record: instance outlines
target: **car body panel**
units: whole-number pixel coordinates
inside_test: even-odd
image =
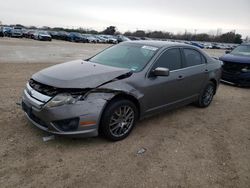
[[[49,85],[60,88],[95,88],[100,85],[104,83],[114,79],[119,76],[131,72],[131,70],[127,69],[117,68],[88,62],[81,60],[77,60],[47,68],[37,73],[32,76],[33,79],[44,84]]]
[[[250,64],[250,57],[248,56],[242,56],[230,54],[225,54],[224,56],[220,57],[220,60],[223,61],[227,61],[237,63],[245,63]]]

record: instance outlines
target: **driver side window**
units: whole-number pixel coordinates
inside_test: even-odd
[[[174,70],[181,69],[182,65],[181,60],[181,56],[180,49],[176,48],[172,49],[170,49],[163,52],[156,62],[154,66],[154,68],[160,67],[167,68],[171,71]]]

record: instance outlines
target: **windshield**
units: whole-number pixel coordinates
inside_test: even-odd
[[[110,66],[123,68],[127,68],[135,72],[138,72],[142,70],[154,55],[158,49],[158,48],[150,46],[140,46],[128,44],[125,44],[121,45],[116,45],[107,49],[90,59],[90,61],[96,63]]]
[[[79,37],[83,36],[79,33],[70,33],[75,36]]]
[[[250,56],[250,45],[241,45],[237,47],[230,53],[234,55],[239,55]]]

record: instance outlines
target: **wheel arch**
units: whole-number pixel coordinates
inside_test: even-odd
[[[120,99],[118,98],[126,99],[134,103],[138,111],[138,120],[140,117],[141,108],[140,110],[140,104],[137,98],[132,95],[125,93],[120,93],[116,95],[111,99],[111,101],[116,100]]]
[[[108,100],[108,101],[104,107],[103,111],[102,109],[101,119],[103,115],[105,110],[106,110],[109,104],[112,104],[110,103],[116,100],[122,99],[126,99],[132,102],[133,102],[133,103],[136,107],[138,111],[138,119],[140,119],[140,117],[141,109],[140,104],[137,98],[132,95],[128,94],[124,92],[120,92],[122,93],[118,93]]]
[[[216,79],[213,78],[208,81],[212,82],[215,86],[215,89],[214,94],[216,94],[218,84],[216,80]]]

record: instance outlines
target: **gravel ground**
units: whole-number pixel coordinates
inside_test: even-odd
[[[46,135],[29,124],[18,104],[25,84],[32,74],[41,69],[56,63],[82,57],[86,57],[106,47],[106,45],[80,44],[56,41],[50,42],[42,42],[20,39],[0,39],[0,125],[2,129],[0,133],[0,187],[129,187],[217,187],[248,188],[250,183],[250,90],[221,84],[217,94],[209,108],[200,109],[191,105],[175,110],[163,113],[148,119],[141,121],[128,138],[120,142],[112,143],[101,138],[73,139],[61,137],[45,142],[41,138]],[[214,57],[224,53],[219,50],[207,51]],[[142,154],[136,154],[142,147],[146,151]]]

